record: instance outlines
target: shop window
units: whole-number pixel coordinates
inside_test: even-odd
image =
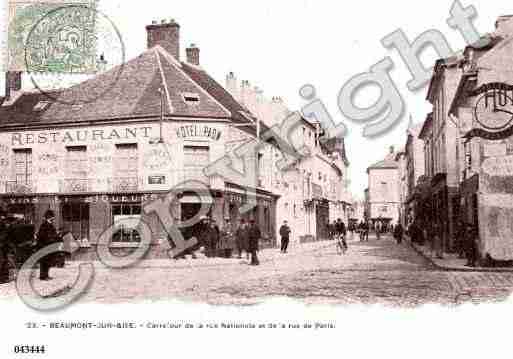
[[[61,206],[62,222],[62,230],[71,232],[74,238],[81,241],[88,240],[89,234],[89,203],[66,203]]]
[[[14,159],[14,170],[15,180],[17,184],[31,185],[32,181],[32,168],[33,170],[32,161],[32,149],[13,149]]]
[[[112,217],[113,223],[126,219],[135,219],[134,223],[138,223],[141,217],[141,203],[125,203],[121,204],[112,204]],[[141,240],[139,233],[136,229],[136,226],[130,226],[124,223],[120,226],[118,231],[113,234],[112,242],[122,242],[127,243],[140,242]]]

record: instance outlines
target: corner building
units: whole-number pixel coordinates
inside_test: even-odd
[[[223,227],[225,217],[255,219],[261,228],[264,236],[263,245],[276,245],[276,201],[279,196],[271,191],[271,177],[264,175],[250,192],[257,198],[248,198],[247,190],[235,183],[230,183],[219,177],[206,177],[202,171],[205,167],[256,135],[253,114],[238,102],[200,66],[199,48],[192,46],[186,50],[187,62],[180,61],[179,26],[176,22],[147,25],[148,49],[137,57],[73,87],[48,93],[22,91],[20,72],[9,72],[6,77],[6,93],[0,104],[0,199],[3,206],[12,213],[19,213],[38,226],[46,209],[53,209],[57,215],[57,227],[71,232],[82,244],[82,257],[93,257],[99,236],[118,219],[135,216],[146,222],[152,231],[151,257],[165,256],[162,244],[168,237],[158,217],[143,213],[142,204],[187,180],[199,180],[207,185],[213,197],[209,215]],[[196,214],[201,204],[193,188],[184,188],[180,199],[171,209],[174,217],[184,220]],[[134,228],[123,228],[112,236],[111,248],[120,252],[133,250],[141,239]],[[91,103],[65,104],[76,95],[90,92],[103,95]],[[252,210],[241,215],[238,210],[243,204],[254,199],[257,204]],[[264,152],[258,159],[258,166],[267,166],[272,159],[270,153]],[[191,228],[185,230],[185,238],[191,235]]]

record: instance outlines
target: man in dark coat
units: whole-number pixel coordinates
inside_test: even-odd
[[[476,266],[476,262],[478,258],[477,243],[476,244],[477,236],[477,230],[473,224],[467,224],[465,239],[465,243],[467,262],[464,266],[474,267]]]
[[[280,228],[279,232],[281,237],[281,252],[286,254],[288,246],[289,243],[291,230],[288,224],[287,220],[284,220],[283,224]]]
[[[210,221],[209,225],[206,227],[205,240],[206,244],[205,248],[206,256],[209,257],[215,257],[216,255],[217,247],[218,241],[219,243],[220,232],[214,221]]]
[[[259,261],[257,256],[257,252],[259,249],[259,240],[261,237],[261,232],[257,225],[256,226],[255,220],[251,220],[250,225],[248,230],[249,246],[249,251],[251,254],[251,260],[250,265],[259,265]]]
[[[246,253],[249,260],[249,252],[247,246],[248,239],[247,238],[247,226],[244,219],[241,219],[239,225],[236,230],[235,234],[237,251],[238,251],[238,258],[240,259],[242,254],[242,250],[246,251]]]
[[[54,224],[55,220],[55,213],[51,210],[47,210],[44,216],[44,219],[41,225],[37,236],[37,240],[38,248],[41,249],[51,244],[55,243],[59,241],[59,237],[56,229]],[[52,265],[52,263],[55,255],[51,254],[44,257],[40,260],[40,280],[49,280],[53,279],[49,276],[49,271]]]
[[[403,236],[403,228],[401,224],[402,223],[397,223],[394,229],[394,238],[396,239],[397,243],[397,244],[401,244]]]
[[[369,224],[367,220],[363,222],[362,223],[362,229],[361,240],[364,241],[368,241],[369,239]]]

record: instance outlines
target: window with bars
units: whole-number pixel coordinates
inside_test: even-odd
[[[14,177],[17,184],[21,184],[28,185],[32,183],[32,172],[33,168],[32,159],[32,149],[13,149],[14,157]]]

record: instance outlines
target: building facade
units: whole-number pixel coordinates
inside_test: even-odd
[[[290,140],[299,147],[306,146],[310,151],[310,155],[299,160],[292,168],[285,170],[280,170],[277,164],[283,158],[280,151],[273,147],[269,147],[271,158],[276,159],[273,165],[265,175],[271,179],[271,191],[280,194],[276,206],[276,212],[277,232],[282,222],[287,220],[292,230],[290,243],[328,239],[327,225],[339,218],[348,224],[351,201],[348,186],[348,162],[343,139],[334,139],[323,145],[319,140],[320,134],[320,125],[304,118],[296,113],[292,114],[281,97],[274,97],[270,100],[265,97],[262,90],[257,87],[251,86],[248,80],[239,81],[234,73],[228,73],[226,80],[226,88],[238,101],[246,107],[263,123],[268,127],[279,126],[289,115],[297,116],[299,124],[289,135]],[[278,240],[280,236],[276,233]]]
[[[399,167],[396,158],[397,154],[391,145],[388,155],[382,160],[372,165],[367,168],[368,180],[368,193],[367,197],[368,205],[368,219],[374,223],[379,220],[385,224],[395,224],[399,221],[400,207],[400,188]]]
[[[319,127],[299,117],[295,139],[311,148],[311,155],[284,172],[277,171],[277,163],[283,155],[278,144],[270,140],[261,142],[259,136],[267,131],[281,109],[281,115],[288,114],[287,108],[277,106],[263,110],[245,82],[243,91],[233,95],[210,76],[200,64],[200,49],[193,44],[185,50],[186,60],[180,61],[180,25],[173,21],[146,26],[148,49],[136,58],[70,88],[48,92],[23,92],[20,72],[8,72],[6,78],[6,94],[0,106],[0,146],[1,150],[0,201],[9,212],[23,214],[30,222],[39,225],[45,210],[55,210],[58,228],[70,232],[84,247],[84,255],[93,256],[100,237],[109,228],[127,218],[146,223],[152,232],[150,256],[164,256],[169,234],[157,213],[145,211],[147,204],[161,199],[172,190],[178,195],[170,205],[170,212],[177,223],[183,223],[197,216],[202,209],[223,228],[227,220],[254,219],[262,231],[262,246],[276,246],[279,221],[289,218],[298,240],[310,236],[315,239],[326,238],[325,222],[331,218],[344,216],[345,176],[348,166],[343,141],[320,146],[318,142]],[[220,160],[229,161],[234,170],[243,174],[248,163],[236,153],[238,147],[252,141],[259,141],[257,152],[251,154],[251,165],[255,164],[256,176],[253,186],[240,182],[222,174],[206,172],[206,168]],[[140,245],[138,226],[117,226],[108,245],[113,249],[123,252]],[[89,92],[102,94],[90,103],[73,102],[76,94]],[[186,240],[196,234],[197,223],[180,229]],[[252,208],[241,213],[240,209],[250,203]],[[208,196],[200,195],[206,189]]]
[[[513,47],[510,40],[513,35],[513,17],[503,16],[497,19],[495,32],[483,37],[482,43],[467,47],[464,52],[461,66],[463,73],[455,99],[451,105],[450,112],[459,125],[460,131],[460,148],[459,155],[461,199],[461,221],[474,225],[478,233],[478,250],[481,263],[490,264],[499,261],[513,261],[513,231],[511,227],[513,220],[513,172],[511,167],[513,151],[513,128],[511,124],[513,76],[511,71],[510,60],[513,53]]]
[[[146,213],[143,206],[174,189],[179,191],[179,200],[171,202],[171,211],[176,221],[185,221],[194,216],[203,205],[208,207],[208,214],[223,228],[226,219],[255,219],[262,230],[265,245],[276,245],[276,201],[280,194],[272,192],[272,176],[260,176],[254,188],[249,189],[219,176],[206,176],[204,168],[226,155],[234,160],[234,166],[241,167],[232,151],[236,146],[255,137],[256,133],[251,120],[255,117],[200,67],[199,48],[191,47],[186,50],[188,61],[180,61],[179,26],[176,22],[147,25],[148,50],[128,62],[70,88],[53,92],[23,92],[21,84],[21,73],[7,73],[6,94],[0,107],[0,143],[2,148],[0,198],[8,212],[24,214],[29,221],[39,224],[45,211],[52,208],[56,213],[58,227],[73,234],[83,245],[94,249],[101,234],[118,221],[129,216],[145,222],[152,231],[152,255],[165,255],[159,251],[168,238],[164,225],[156,213]],[[140,240],[137,228],[122,228],[113,233],[110,246],[123,249],[137,246]],[[76,91],[103,91],[102,96],[92,103],[68,103]],[[274,160],[264,145],[257,162],[259,173],[268,173]],[[199,188],[207,188],[210,194],[206,204],[197,193]],[[256,205],[249,211],[241,214],[239,208],[250,201]],[[187,239],[195,230],[193,226],[182,231]]]
[[[432,79],[429,86],[427,99],[432,105],[433,110],[431,116],[430,130],[428,134],[424,133],[423,137],[426,142],[427,156],[427,166],[430,170],[428,176],[431,181],[431,209],[433,213],[432,219],[436,221],[444,249],[448,251],[454,247],[458,229],[460,203],[459,184],[458,151],[459,132],[458,125],[448,113],[458,88],[462,73],[460,66],[460,57],[456,56],[448,59],[443,59],[436,62]]]
[[[406,173],[406,199],[404,205],[405,221],[407,226],[417,218],[420,211],[420,203],[422,192],[421,184],[419,180],[424,176],[425,172],[424,145],[422,141],[418,137],[423,125],[422,123],[414,125],[411,121],[407,131],[407,137],[405,147]]]

